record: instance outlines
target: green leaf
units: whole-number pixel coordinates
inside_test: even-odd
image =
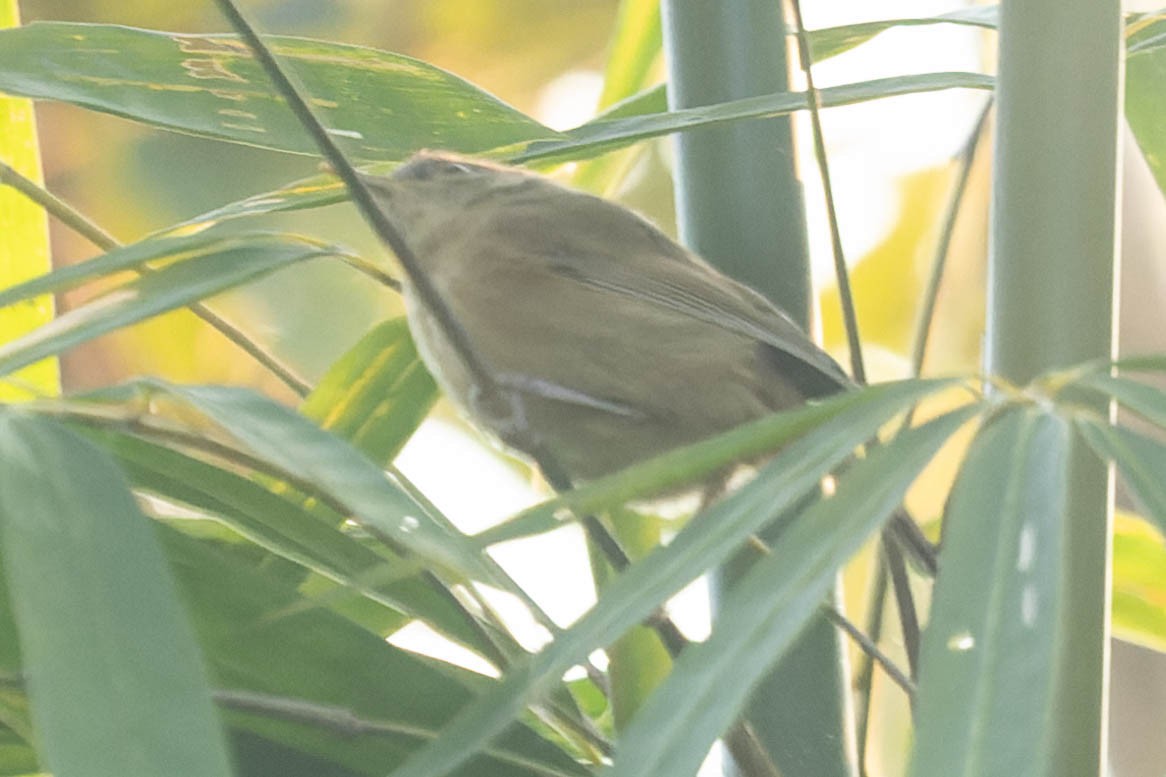
[[[256,238],[206,242],[201,248],[191,249],[191,242],[178,241],[179,251],[171,257],[182,260],[127,282],[64,314],[27,335],[0,347],[0,374],[5,374],[103,334],[183,306],[250,281],[291,264],[336,253],[335,249],[314,241],[290,237],[260,236]],[[153,254],[153,248],[138,245],[110,253],[86,264],[79,270],[61,270],[4,293],[8,304],[25,296],[73,284],[83,278],[106,273],[127,261],[132,266],[141,265],[143,254]]]
[[[23,668],[18,641],[18,633],[5,575],[0,571],[0,741],[0,774],[25,774],[37,771],[36,766],[37,757],[32,745],[34,738],[33,727],[27,694],[22,683]],[[28,768],[17,768],[21,764]]]
[[[376,633],[384,634],[417,617],[438,631],[469,647],[481,649],[479,632],[467,626],[465,613],[451,604],[450,597],[414,575],[394,581],[394,571],[409,565],[384,547],[375,552],[339,528],[344,518],[289,488],[276,489],[232,471],[117,431],[89,431],[90,435],[116,457],[137,490],[201,511],[264,549],[327,580],[344,585],[352,595],[338,601],[323,600],[335,609],[354,614],[357,609],[350,599],[357,595],[378,607],[357,620]],[[179,527],[192,521],[177,521]]]
[[[1120,358],[1115,362],[1102,362],[1100,367],[1107,371],[1111,365],[1116,367],[1124,372],[1159,372],[1166,371],[1166,354],[1144,354]]]
[[[623,102],[636,99],[643,90],[659,78],[658,67],[662,53],[662,33],[660,3],[656,0],[621,0],[607,48],[607,57],[604,67],[603,89],[597,106],[607,118],[634,114],[648,105],[641,103],[632,104]],[[584,190],[598,193],[608,191],[625,177],[630,166],[639,154],[639,149],[627,149],[624,153],[604,156],[575,167],[570,180],[573,185]],[[667,103],[662,87],[648,92],[658,92],[658,99],[650,105],[652,110],[667,111]],[[612,112],[613,105],[622,104]]]
[[[997,28],[998,8],[994,6],[970,7],[931,17],[916,17],[874,21],[817,30],[808,33],[814,60],[820,61],[852,49],[868,41],[886,30],[898,27],[929,26],[949,23],[991,29]]]
[[[26,777],[41,771],[35,750],[22,738],[17,736],[13,731],[0,726],[0,774],[4,777]]]
[[[1161,85],[1166,79],[1166,20],[1158,14],[1145,21],[1135,19],[1131,26],[1133,33],[1129,40],[1125,65],[1125,114],[1131,129],[1161,191],[1166,191],[1166,97],[1162,92]]]
[[[799,92],[785,92],[735,100],[714,105],[623,118],[594,120],[564,134],[566,139],[530,142],[524,151],[509,156],[512,162],[579,159],[607,152],[641,140],[742,119],[763,118],[785,115],[806,108],[806,95]],[[821,107],[834,107],[894,96],[957,88],[993,89],[994,79],[983,74],[963,72],[945,72],[893,77],[820,89]]]
[[[817,403],[765,417],[691,446],[669,452],[577,488],[533,507],[475,536],[476,540],[484,546],[558,529],[565,508],[576,513],[594,513],[622,505],[630,500],[687,486],[738,462],[752,460],[776,449],[812,429],[816,439],[833,429],[838,445],[851,444],[856,416],[864,415],[881,423],[922,397],[951,385],[952,380],[915,380],[881,384],[860,391],[841,394]]]
[[[1083,377],[1078,381],[1079,385],[1101,392],[1113,398],[1130,410],[1142,416],[1160,428],[1166,428],[1166,393],[1158,388],[1127,377],[1114,377],[1105,373],[1093,373]]]
[[[62,101],[187,133],[295,153],[316,154],[316,147],[277,94],[245,45],[232,35],[188,35],[115,26],[45,22],[0,32],[0,90],[21,96]],[[462,79],[418,60],[373,49],[298,38],[272,37],[266,40],[283,66],[302,82],[324,122],[351,155],[362,160],[401,160],[420,148],[430,147],[474,153],[527,140],[554,138],[558,134]]]
[[[13,186],[9,186],[11,176],[21,176],[35,185],[42,183],[43,178],[35,110],[32,101],[0,96],[0,251],[0,289],[48,271],[52,264],[48,214],[42,207]],[[59,367],[55,361],[34,365],[14,380],[0,383],[0,397],[7,401],[61,393]],[[53,300],[46,297],[24,307],[0,311],[0,331],[10,338],[27,332],[51,320],[54,314]],[[19,3],[15,0],[0,0],[0,28],[20,26]]]
[[[974,439],[951,494],[945,517],[944,539],[931,616],[922,645],[916,719],[918,723],[910,774],[986,777],[1045,774],[1052,761],[1054,713],[1064,621],[1061,605],[1065,575],[1063,534],[1072,436],[1065,420],[1031,407],[1020,407],[1004,410]]]
[[[120,472],[100,450],[53,422],[10,412],[0,414],[0,548],[14,610],[40,752],[46,768],[61,776],[122,777],[127,774],[231,775],[199,652],[150,522],[140,513]]]
[[[43,22],[0,32],[0,89],[17,95],[68,102],[174,130],[296,153],[314,154],[316,148],[272,89],[245,46],[231,35],[187,35],[114,26]],[[297,38],[271,37],[269,43],[283,64],[304,83],[329,127],[343,140],[347,153],[364,160],[402,160],[420,148],[431,147],[473,153],[562,137],[557,133],[456,76],[413,58],[372,49]],[[815,45],[825,56],[853,46],[892,26],[949,22],[990,26],[989,13],[979,9],[931,19],[903,19],[814,32]],[[918,90],[990,85],[990,79],[956,80],[945,87],[907,79],[889,79],[885,93],[847,98],[847,89],[822,91],[825,106]],[[801,108],[805,100],[785,110]]]
[[[821,477],[835,469],[888,420],[916,400],[938,388],[936,382],[914,381],[895,385],[870,387],[855,394],[869,400],[849,407],[776,455],[751,483],[722,500],[688,523],[672,542],[633,565],[611,583],[595,607],[538,654],[513,665],[501,681],[475,700],[454,720],[437,741],[417,754],[393,777],[434,777],[445,774],[485,746],[507,723],[519,715],[526,704],[555,684],[565,671],[634,626],[692,580],[723,561],[753,533],[765,526],[818,486]]]
[[[611,40],[604,72],[604,83],[599,102],[600,108],[605,108],[636,93],[647,81],[655,62],[661,54],[662,44],[660,6],[658,0],[622,0]]]
[[[348,444],[320,428],[305,417],[261,395],[243,389],[215,386],[179,386],[153,380],[135,383],[149,394],[169,396],[203,415],[262,460],[324,494],[376,536],[412,553],[411,561],[464,578],[495,582],[494,566],[475,549],[468,539],[392,483],[384,471]]]
[[[1166,532],[1166,488],[1163,481],[1163,474],[1166,470],[1166,446],[1157,440],[1139,434],[1128,429],[1095,422],[1085,419],[1078,419],[1077,426],[1083,436],[1101,457],[1115,462],[1125,483],[1160,531]]]
[[[327,610],[314,607],[294,590],[247,564],[212,551],[205,544],[164,527],[160,532],[219,691],[220,705],[231,728],[252,734],[241,746],[254,759],[265,742],[280,744],[300,775],[305,761],[319,774],[384,775],[435,734],[489,680],[464,670],[423,659],[396,647]],[[513,724],[492,751],[471,762],[457,777],[565,777],[586,774],[581,766],[528,729]],[[284,774],[261,762],[254,767],[261,774]],[[270,702],[267,707],[240,703],[248,699]]]
[[[291,243],[301,242],[306,245],[313,242],[305,238],[291,238],[273,233],[256,232],[225,237],[205,234],[148,239],[114,250],[91,259],[62,267],[0,291],[0,306],[7,306],[47,293],[58,293],[78,286],[86,282],[115,275],[128,270],[140,270],[151,262],[176,263],[234,249],[253,247],[262,248],[269,246],[278,247]]]
[[[652,114],[660,114],[668,112],[667,91],[666,84],[657,84],[627,97],[615,103],[595,116],[588,124],[594,122]]]
[[[258,194],[224,205],[171,226],[166,231],[184,231],[188,229],[203,229],[223,221],[249,216],[322,207],[347,201],[348,196],[344,186],[334,175],[318,175],[292,182],[275,190]]]
[[[1116,517],[1113,544],[1113,575],[1112,620],[1115,635],[1124,640],[1166,653],[1166,544],[1161,533],[1157,532],[1147,523],[1119,513]]]
[[[386,464],[391,461],[428,413],[438,396],[437,386],[420,359],[403,317],[381,323],[368,333],[333,365],[300,407],[304,415],[315,420],[325,429],[348,441],[375,462]]]
[[[804,93],[784,93],[750,98],[709,106],[668,112],[664,87],[654,87],[615,105],[597,118],[555,139],[526,144],[517,150],[511,147],[496,149],[498,155],[513,163],[588,159],[642,140],[734,120],[785,115],[805,107]],[[210,211],[181,223],[177,227],[200,226],[234,218],[334,204],[346,198],[343,187],[332,178],[314,177],[292,183],[273,191],[255,195]],[[896,95],[955,88],[992,89],[991,77],[972,73],[934,73],[877,80],[819,90],[825,107],[838,106]]]
[[[619,743],[610,776],[694,774],[716,739],[733,723],[755,683],[776,663],[822,605],[840,568],[900,504],[907,488],[950,436],[978,410],[968,406],[898,435],[847,471],[833,497],[818,502],[798,516],[773,539],[771,548],[721,600],[713,633],[705,642],[688,647],[677,662],[674,671],[649,700]]]

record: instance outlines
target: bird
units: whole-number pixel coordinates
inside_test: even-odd
[[[719,271],[632,210],[525,170],[443,152],[420,152],[387,176],[364,176],[375,200],[401,231],[423,272],[499,389],[515,397],[521,418],[483,403],[480,382],[452,344],[444,325],[411,283],[405,282],[406,311],[420,355],[447,396],[466,414],[509,447],[529,455],[548,450],[574,483],[596,479],[668,450],[693,443],[752,420],[854,387],[846,372],[783,311],[754,290]]]

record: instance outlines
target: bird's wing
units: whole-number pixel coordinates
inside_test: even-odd
[[[787,357],[813,370],[821,378],[839,388],[852,385],[852,381],[833,359],[813,343],[798,325],[784,313],[755,291],[721,274],[694,257],[682,262],[642,262],[630,267],[612,257],[594,256],[581,261],[578,257],[554,265],[554,270],[565,277],[588,286],[635,298],[722,328],[765,344],[776,351],[779,357]],[[814,395],[827,392],[819,390],[808,393]]]

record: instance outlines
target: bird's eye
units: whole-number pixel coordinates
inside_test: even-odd
[[[426,181],[441,178],[462,176],[472,174],[475,170],[475,166],[469,163],[436,157],[420,157],[412,160],[403,165],[396,170],[393,176],[396,180],[411,180]]]

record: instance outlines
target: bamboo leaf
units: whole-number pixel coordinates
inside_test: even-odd
[[[1166,393],[1158,388],[1124,376],[1116,377],[1103,373],[1093,373],[1083,377],[1078,384],[1099,391],[1113,398],[1129,409],[1142,416],[1160,428],[1166,428]]]
[[[1071,428],[1059,417],[1028,408],[1011,408],[994,419],[973,441],[953,490],[945,517],[944,541],[931,616],[922,645],[917,713],[918,728],[910,773],[917,776],[940,774],[983,777],[1046,774],[1058,718],[1055,709],[1064,620],[1061,605],[1065,577],[1063,527],[1070,465]]]
[[[705,642],[690,646],[677,661],[674,671],[650,699],[618,744],[616,759],[608,776],[694,774],[717,737],[729,727],[749,696],[750,691],[783,654],[819,609],[835,580],[836,572],[899,505],[908,487],[943,444],[977,409],[967,406],[900,435],[848,470],[833,498],[821,500],[793,520],[771,543],[771,553],[758,561],[721,601],[713,634]]]
[[[1125,114],[1138,145],[1161,191],[1166,191],[1166,132],[1166,101],[1159,86],[1166,77],[1166,20],[1159,15],[1148,15],[1148,20],[1135,20],[1136,29],[1128,41],[1125,68]]]
[[[763,468],[756,479],[689,522],[671,543],[636,563],[610,583],[597,605],[541,652],[512,666],[503,679],[474,701],[446,728],[441,737],[403,766],[393,777],[435,777],[446,773],[476,753],[522,711],[523,707],[558,681],[562,673],[637,624],[690,581],[727,559],[747,538],[817,488],[820,478],[850,456],[855,447],[868,440],[887,418],[936,388],[934,384],[918,381],[886,389],[877,386],[860,392],[888,401],[877,413],[870,405],[837,416],[790,445]]]
[[[456,578],[495,582],[494,568],[466,538],[398,488],[380,467],[342,440],[316,426],[312,421],[268,398],[248,390],[218,386],[178,386],[151,379],[133,384],[154,397],[167,396],[206,418],[262,460],[321,491],[350,512],[352,517],[380,538],[416,556],[410,561],[453,574]]]
[[[1154,530],[1150,524],[1119,512],[1115,519],[1112,619],[1115,636],[1166,654],[1166,544],[1161,533]]]
[[[670,452],[582,486],[528,509],[475,537],[484,546],[553,530],[560,526],[563,507],[576,513],[598,512],[624,504],[634,498],[647,496],[694,482],[735,462],[746,461],[775,450],[811,430],[814,445],[854,446],[854,428],[866,429],[869,422],[876,429],[903,409],[930,393],[940,391],[952,384],[951,380],[916,380],[881,384],[860,391],[840,395],[809,406],[769,416],[686,448]]]
[[[189,304],[242,284],[294,263],[335,253],[334,249],[315,242],[294,238],[209,242],[179,262],[127,282],[64,314],[27,335],[0,346],[0,374],[10,372],[103,334]],[[72,273],[61,271],[32,281],[6,294],[9,302],[29,294],[38,294],[58,284],[71,284],[86,272],[102,272],[126,259],[120,250],[92,261],[102,263],[97,271],[91,265],[85,270]],[[136,246],[127,249],[134,263],[140,263],[142,254],[151,252]]]
[[[810,33],[809,37],[814,60],[820,61],[852,49],[868,41],[886,30],[902,27],[930,26],[940,24],[956,24],[987,29],[996,29],[999,9],[995,6],[976,6],[930,17],[916,17],[874,21],[817,30]]]
[[[197,235],[148,239],[113,250],[91,259],[62,267],[0,290],[0,306],[8,306],[44,294],[60,292],[77,287],[87,282],[110,277],[122,272],[141,269],[151,263],[176,263],[234,249],[276,247],[297,241],[309,244],[309,240],[301,238],[290,239],[275,233],[255,232],[224,237],[216,235]]]
[[[388,644],[384,639],[323,608],[314,607],[294,590],[255,566],[210,550],[206,544],[164,527],[160,533],[218,687],[226,721],[231,725],[240,760],[247,758],[242,774],[351,775],[382,776],[428,740],[488,681],[481,676],[449,665],[439,665]],[[514,725],[499,740],[496,747],[457,773],[455,777],[569,777],[586,774],[582,766],[522,725]]]
[[[1079,419],[1076,425],[1084,437],[1101,457],[1115,462],[1124,480],[1151,520],[1156,523],[1160,531],[1166,532],[1166,490],[1161,473],[1166,472],[1166,446],[1159,441],[1134,432],[1126,428],[1093,422],[1087,419]]]
[[[63,101],[182,132],[296,153],[316,154],[315,146],[274,91],[248,48],[233,35],[189,35],[105,25],[44,22],[0,32],[0,89],[19,96]],[[419,148],[434,147],[472,153],[536,138],[553,138],[558,134],[453,74],[411,58],[372,49],[298,38],[272,37],[267,41],[283,64],[302,81],[330,128],[354,157],[366,160],[401,160]]]
[[[0,546],[16,620],[40,752],[46,768],[63,777],[78,775],[120,777],[129,774],[231,775],[231,771],[197,647],[150,522],[139,511],[121,473],[102,451],[51,421],[9,413],[0,414]]]
[[[512,161],[556,160],[579,159],[607,152],[641,140],[742,119],[765,118],[789,114],[805,108],[805,93],[783,92],[719,103],[715,105],[614,119],[595,120],[566,133],[564,139],[531,141],[524,151],[511,156]],[[994,82],[991,77],[977,73],[947,72],[893,77],[820,89],[819,95],[822,107],[834,107],[894,96],[958,88],[992,89]]]
[[[668,111],[663,88],[655,87],[616,105],[596,119],[553,139],[496,148],[497,154],[514,163],[589,159],[642,140],[736,120],[784,115],[805,108],[804,93],[784,93],[751,98],[686,110]],[[331,177],[314,176],[222,206],[175,225],[175,229],[209,225],[234,218],[319,207],[343,201],[346,197],[343,186]],[[991,77],[973,73],[934,73],[892,78],[822,89],[820,94],[824,107],[837,106],[897,95],[956,88],[991,89]]]
[[[6,184],[19,177],[38,185],[43,183],[36,117],[32,101],[0,95],[0,289],[48,271],[52,266],[48,217],[43,209],[15,188]],[[32,366],[14,381],[0,382],[0,397],[9,400],[37,395],[57,395],[60,391],[59,365],[54,361]],[[51,320],[54,314],[53,299],[43,297],[24,307],[0,311],[0,331],[14,335],[25,333]],[[15,0],[0,0],[0,28],[18,27],[20,23],[19,3]]]
[[[449,599],[415,576],[393,579],[407,562],[383,548],[375,552],[339,529],[344,518],[291,489],[277,489],[238,473],[129,435],[107,430],[88,430],[89,434],[116,458],[137,490],[201,512],[278,557],[286,559],[325,580],[343,584],[352,595],[331,603],[337,610],[362,613],[368,629],[385,635],[414,617],[422,619],[439,632],[470,647],[477,647],[478,633],[468,628],[463,614],[451,606]],[[352,599],[356,595],[376,608],[358,608]],[[175,522],[180,528],[193,522],[186,519]]]
[[[303,414],[319,422],[321,426],[348,441],[374,461],[385,464],[392,460],[429,411],[438,396],[437,386],[421,361],[404,318],[398,318],[381,323],[368,333],[332,366],[299,409]]]

